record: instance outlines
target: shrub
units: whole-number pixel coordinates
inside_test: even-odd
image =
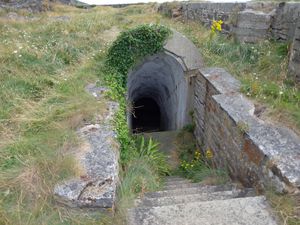
[[[162,152],[159,151],[159,143],[153,141],[151,137],[149,140],[145,140],[145,138],[141,136],[142,137],[138,137],[137,142],[137,147],[140,158],[141,157],[146,159],[155,171],[156,170],[159,174],[164,175],[169,174],[170,169],[165,156]]]

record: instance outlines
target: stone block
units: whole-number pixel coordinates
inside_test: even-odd
[[[263,161],[265,156],[259,148],[259,147],[254,144],[249,138],[245,138],[244,142],[243,151],[248,157],[249,160],[254,163],[258,166],[260,166],[262,162]]]
[[[233,30],[234,35],[236,36],[239,41],[244,42],[253,43],[264,40],[268,37],[269,33],[268,34],[271,23],[271,16],[269,13],[265,13],[260,11],[249,10],[245,10],[238,13],[237,24],[235,28]]]
[[[299,3],[291,2],[281,2],[276,9],[275,16],[274,14],[271,26],[272,37],[277,40],[289,41],[293,40],[293,39],[295,32],[297,21],[300,15],[300,5]]]
[[[279,178],[287,181],[295,187],[300,187],[300,138],[289,129],[268,124],[260,120],[253,115],[254,105],[248,100],[239,95],[233,96],[219,95],[213,97],[229,115],[236,123],[243,121],[248,124],[249,130],[246,132],[254,145],[256,145],[263,155],[267,156],[270,160],[276,164],[276,168],[281,172],[278,172]],[[253,160],[257,162],[257,159]]]
[[[119,158],[119,146],[116,140],[116,135],[111,125],[111,120],[118,109],[118,104],[114,102],[107,102],[107,111],[101,116],[102,120],[95,124],[89,124],[79,129],[77,133],[83,143],[75,149],[73,154],[79,170],[79,174],[76,176],[57,184],[54,189],[55,199],[59,202],[68,206],[73,207],[103,208],[113,210],[116,197],[116,190],[119,179],[119,166],[118,162]],[[98,88],[94,85],[87,85],[86,90],[96,98],[99,98],[105,88]]]
[[[226,93],[238,92],[241,86],[240,82],[228,73],[225,69],[221,68],[202,68],[204,69],[200,69],[200,72],[207,80],[217,91],[218,92],[213,94]]]
[[[296,28],[294,37],[293,42],[291,48],[291,52],[289,64],[289,72],[291,76],[291,78],[295,80],[296,82],[300,83],[300,19],[298,19],[297,27]]]
[[[189,71],[197,69],[203,67],[203,61],[201,56],[198,50],[193,43],[189,40],[183,35],[174,30],[171,32],[173,32],[172,37],[168,40],[164,46],[164,50],[168,53],[172,54],[173,55],[181,60],[184,68],[185,68],[185,71]]]

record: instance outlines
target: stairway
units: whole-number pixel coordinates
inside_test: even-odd
[[[129,225],[275,225],[277,223],[268,205],[264,196],[255,196],[254,189],[239,189],[235,184],[230,184],[215,186],[211,186],[198,183],[192,183],[186,179],[178,177],[168,177],[166,180],[164,190],[145,194],[142,199],[136,200],[134,208],[128,210],[128,221]]]

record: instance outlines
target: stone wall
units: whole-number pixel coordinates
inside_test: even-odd
[[[0,4],[0,8],[2,8],[10,11],[11,10],[16,10],[23,9],[27,10],[31,12],[38,12],[45,11],[50,9],[50,0],[42,0],[44,1],[38,0],[8,0],[4,1],[1,1]]]
[[[57,2],[68,5],[76,5],[78,2],[75,0],[0,0],[0,7],[9,11],[13,11],[22,9],[27,10],[30,12],[35,12],[33,13],[45,11],[51,9],[51,4]]]
[[[231,21],[236,19],[233,17],[236,17],[238,12],[243,10],[247,7],[245,3],[214,3],[202,2],[200,3],[182,3],[182,10],[183,16],[185,20],[193,20],[198,21],[205,25],[209,27],[212,23],[213,20],[223,20],[224,22],[223,27],[223,31],[227,33],[229,33],[232,29],[233,24],[235,24]]]
[[[276,10],[272,19],[272,23],[270,27],[271,35],[275,40],[292,41],[294,37],[295,32],[298,19],[300,16],[300,3],[280,3],[276,8]]]
[[[251,9],[248,9],[237,13],[237,17],[236,24],[233,26],[232,31],[238,40],[242,42],[253,43],[263,40],[267,39],[270,35],[270,30],[269,30],[271,23],[271,19],[272,17],[270,13],[266,13],[258,11],[255,11]]]
[[[259,2],[237,3],[230,3],[192,2],[178,2],[177,4],[173,3],[162,3],[158,9],[161,13],[168,15],[172,15],[172,10],[177,12],[179,7],[182,14],[182,16],[185,20],[191,20],[198,21],[209,27],[212,23],[213,20],[224,20],[223,29],[225,33],[230,33],[237,36],[238,39],[245,42],[255,42],[263,40],[267,38],[274,38],[275,40],[292,41],[294,37],[297,21],[300,16],[300,3],[285,3]]]
[[[177,4],[173,3],[164,3],[159,6],[158,11],[164,14],[178,17],[178,13],[180,12],[183,19],[187,21],[189,20],[198,21],[208,27],[210,27],[213,20],[223,20],[222,32],[235,36],[240,42],[254,43],[268,39],[273,39],[279,41],[293,42],[293,46],[291,54],[290,65],[290,72],[299,82],[299,73],[300,61],[299,56],[299,24],[297,28],[297,23],[300,17],[300,3],[284,2],[280,3],[264,2],[233,3],[189,2],[177,2]]]
[[[198,74],[194,79],[194,115],[196,126],[195,135],[199,144],[204,151],[209,149],[214,153],[213,162],[217,167],[228,169],[232,178],[240,181],[247,187],[253,186],[259,190],[263,190],[267,187],[272,186],[276,188],[278,192],[299,192],[300,184],[300,141],[299,137],[289,130],[285,128],[272,125],[260,120],[256,115],[256,109],[254,104],[240,93],[239,94],[240,83],[223,69],[217,68],[208,68],[204,69],[200,69]]]
[[[290,74],[297,79],[295,80],[300,83],[300,19],[299,19],[295,32],[294,38],[291,49],[291,54],[289,66]]]
[[[118,103],[109,101],[106,104],[106,110],[101,114],[95,116],[95,123],[86,124],[77,131],[77,134],[81,141],[80,145],[75,148],[72,152],[78,171],[75,176],[58,183],[54,188],[54,196],[57,202],[73,208],[75,207],[82,208],[97,208],[105,211],[112,212],[114,209],[116,198],[116,192],[119,181],[119,144],[116,139],[116,133],[113,128],[111,122],[119,107]],[[86,91],[96,98],[98,101],[102,101],[108,89],[104,87],[97,87],[96,84],[90,84],[86,87]]]

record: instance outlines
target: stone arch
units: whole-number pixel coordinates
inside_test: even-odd
[[[192,98],[190,97],[193,89],[189,78],[194,74],[196,70],[202,67],[202,59],[198,50],[191,41],[176,31],[173,31],[173,35],[165,44],[162,52],[151,56],[146,57],[129,72],[127,82],[127,95],[128,101],[132,103],[133,107],[133,112],[137,112],[141,108],[146,106],[144,105],[134,105],[138,101],[143,103],[144,98],[147,105],[146,99],[152,99],[159,106],[160,118],[160,123],[155,127],[147,129],[141,125],[141,131],[159,131],[180,129],[185,125],[190,122],[189,112],[192,108]],[[129,126],[134,130],[140,128],[132,125],[132,121],[136,120],[135,113],[128,115]]]

